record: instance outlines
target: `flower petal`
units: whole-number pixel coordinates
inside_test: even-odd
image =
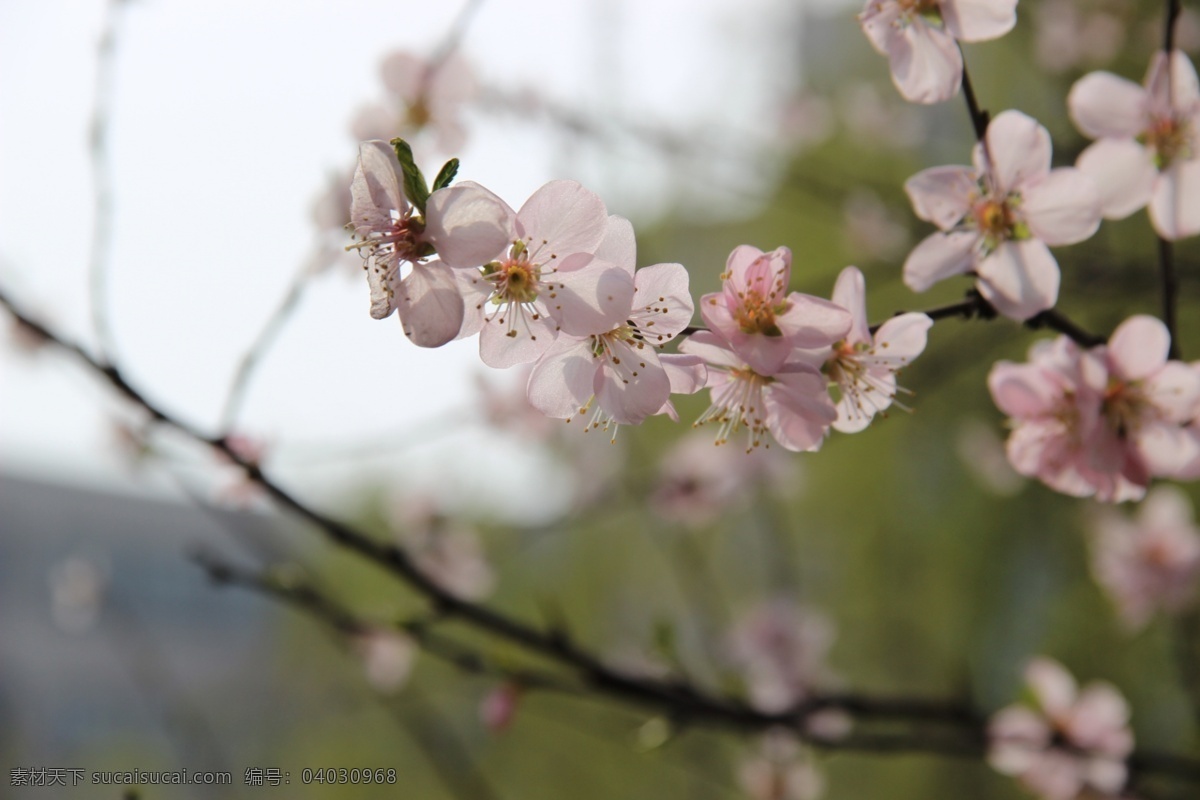
[[[933,320],[924,313],[908,312],[891,318],[881,325],[874,337],[874,344],[862,358],[865,363],[888,367],[897,370],[908,364],[914,358],[922,353],[926,346],[928,330],[933,326]]]
[[[526,202],[517,214],[516,221],[517,232],[528,243],[530,251],[538,253],[538,262],[543,263],[550,261],[551,254],[560,259],[575,253],[593,253],[605,237],[608,227],[608,215],[603,202],[599,196],[574,181],[559,180],[549,182],[537,190]]]
[[[1035,239],[1003,242],[994,252],[982,260],[977,267],[978,287],[981,293],[1000,313],[1012,319],[1022,321],[1054,306],[1058,294],[1060,275],[1057,263],[1043,242]]]
[[[464,322],[464,302],[454,275],[450,268],[438,261],[414,265],[413,270],[400,284],[396,302],[405,334],[416,344],[423,347],[438,347],[456,338]]]
[[[368,256],[366,267],[370,298],[370,316],[375,319],[384,319],[392,314],[397,308],[397,293],[399,281],[399,262],[393,253],[388,257]]]
[[[1149,96],[1145,89],[1132,81],[1107,72],[1093,72],[1076,81],[1067,97],[1068,113],[1079,131],[1092,138],[1135,138],[1147,127]]]
[[[527,387],[527,397],[530,404],[547,416],[559,419],[569,419],[580,413],[593,395],[593,383],[599,364],[592,354],[590,346],[591,340],[562,335],[537,361],[531,370]]]
[[[924,19],[917,17],[899,30],[898,35],[892,37],[888,44],[888,56],[894,84],[905,99],[911,102],[930,104],[944,101],[952,97],[958,92],[963,69],[961,53],[956,42],[948,33],[927,23]]]
[[[382,230],[391,226],[393,221],[392,211],[402,216],[409,208],[404,192],[399,162],[392,147],[384,142],[376,140],[361,143],[359,149],[359,160],[351,186],[351,223],[359,230]]]
[[[617,424],[638,424],[662,409],[670,394],[670,380],[660,364],[654,348],[644,347],[637,349],[622,340],[613,338],[608,341],[610,357],[603,360],[593,384],[598,404]]]
[[[855,267],[850,266],[843,269],[837,278],[832,296],[832,302],[848,311],[852,319],[851,327],[846,339],[851,343],[872,342],[865,302],[865,279],[861,271]]]
[[[1027,182],[1041,178],[1049,173],[1051,164],[1051,141],[1048,131],[1034,119],[1019,111],[1009,110],[1001,113],[992,120],[988,127],[986,135],[987,148],[975,145],[975,162],[980,171],[990,173],[996,184],[995,189],[1002,195],[1021,190]],[[991,162],[989,167],[986,162],[989,157]]]
[[[974,265],[976,247],[979,241],[978,234],[970,230],[948,233],[934,233],[921,242],[909,255],[903,267],[904,282],[913,291],[924,292],[941,280],[970,271]]]
[[[1151,151],[1132,139],[1101,139],[1084,150],[1077,160],[1076,167],[1092,178],[1095,185],[1103,216],[1108,219],[1122,219],[1142,208],[1149,202],[1158,174]]]
[[[451,267],[460,268],[477,267],[501,256],[514,237],[515,212],[500,198],[475,182],[465,181],[432,193],[427,204],[425,239],[434,246],[441,261]]]
[[[995,39],[1005,35],[1015,26],[1017,0],[941,0],[938,6],[947,30],[957,39],[964,42],[977,42]]]
[[[634,289],[634,277],[621,267],[583,255],[576,255],[566,259],[553,277],[558,285],[554,291],[546,293],[545,301],[551,315],[566,333],[579,336],[606,333],[623,324],[628,317],[633,305]]]
[[[711,331],[699,331],[681,340],[678,346],[679,351],[686,354],[695,355],[712,365],[733,368],[740,368],[744,366],[744,361],[733,352],[726,340]]]
[[[632,224],[629,220],[617,215],[609,215],[605,235],[594,254],[597,259],[611,263],[627,271],[632,276],[636,267],[636,240]]]
[[[1034,235],[1050,246],[1074,244],[1092,236],[1098,228],[1101,216],[1097,189],[1091,177],[1082,171],[1072,168],[1059,168],[1052,171],[1043,179],[1025,188],[1021,210],[1027,224]]]
[[[1154,55],[1146,77],[1145,84],[1157,112],[1172,112],[1181,113],[1189,116],[1195,113],[1195,106],[1200,97],[1200,86],[1195,69],[1187,55],[1178,49],[1172,51],[1169,62],[1162,50]]]
[[[972,197],[979,192],[975,170],[964,166],[941,166],[927,169],[908,179],[904,187],[914,207],[914,211],[919,218],[932,222],[944,231],[952,229],[969,211]]]
[[[638,270],[634,276],[634,306],[628,319],[636,324],[647,342],[658,347],[664,344],[690,325],[694,312],[694,307],[689,288],[689,276],[686,269],[680,264],[657,264]]]
[[[1200,234],[1200,160],[1177,161],[1160,174],[1149,203],[1149,213],[1155,230],[1164,238],[1172,241]]]
[[[1107,348],[1108,362],[1118,377],[1128,381],[1144,379],[1158,372],[1167,362],[1170,345],[1170,335],[1164,323],[1150,315],[1135,315],[1121,323],[1110,337]]]

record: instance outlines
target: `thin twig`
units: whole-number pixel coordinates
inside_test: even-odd
[[[968,72],[965,62],[965,56],[963,56],[963,65],[961,81],[961,87],[967,106],[976,139],[982,144],[985,143],[985,138],[990,119],[988,112],[980,108]]]
[[[104,25],[98,45],[95,69],[95,97],[89,132],[89,156],[93,190],[93,214],[88,273],[91,314],[99,351],[104,359],[110,361],[114,358],[115,341],[107,308],[107,291],[114,207],[109,144],[112,101],[120,8],[126,0],[108,0],[104,16]]]

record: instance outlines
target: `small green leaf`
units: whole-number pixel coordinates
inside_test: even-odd
[[[439,172],[434,182],[432,189],[435,192],[442,188],[449,186],[457,174],[460,163],[458,158],[453,158],[446,162]]]
[[[425,178],[415,161],[411,147],[406,141],[400,138],[395,138],[390,142],[394,148],[404,174],[405,190],[408,200],[418,209],[423,217],[426,212],[426,205],[430,192]]]

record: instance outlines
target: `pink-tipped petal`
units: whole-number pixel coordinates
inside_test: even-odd
[[[416,344],[423,347],[438,347],[456,338],[464,322],[464,302],[453,272],[445,264],[435,261],[425,264],[416,264],[410,274],[400,284],[396,299],[396,303],[405,334]]]
[[[924,292],[943,279],[968,272],[974,265],[975,253],[979,240],[978,234],[971,231],[962,231],[945,234],[934,233],[921,242],[910,254],[906,260],[903,268],[904,282],[913,291]]]
[[[1093,72],[1078,80],[1072,87],[1067,98],[1069,115],[1078,129],[1087,136],[1095,139],[1106,138],[1132,139],[1140,134],[1147,125],[1149,96],[1144,88],[1131,81],[1107,72]]]
[[[1055,305],[1058,294],[1060,275],[1057,263],[1044,243],[1036,239],[1003,242],[995,251],[980,262],[977,268],[978,287],[982,295],[1003,315],[1021,322]]]
[[[1158,174],[1151,151],[1132,139],[1101,139],[1084,150],[1077,160],[1076,167],[1091,177],[1095,185],[1103,216],[1108,219],[1122,219],[1141,209],[1149,202]]]
[[[978,193],[978,185],[974,169],[962,166],[941,166],[924,170],[906,181],[905,189],[919,218],[932,222],[944,231],[949,230],[959,223],[970,209],[971,198]]]
[[[865,279],[861,271],[855,267],[850,266],[843,269],[837,278],[832,296],[832,302],[848,311],[852,318],[852,324],[847,336],[847,340],[854,343],[871,341],[865,301]]]
[[[1048,416],[1054,413],[1062,393],[1062,385],[1051,379],[1045,370],[1033,364],[1019,364],[1004,361],[996,363],[989,373],[987,381],[989,390],[997,407],[1008,416],[1019,419],[1030,419]]]
[[[1101,213],[1097,189],[1091,177],[1079,170],[1072,168],[1060,168],[1052,171],[1042,180],[1028,187],[1023,195],[1022,212],[1031,233],[1049,246],[1069,245],[1082,241],[1092,236],[1099,227]]]
[[[828,429],[837,418],[837,411],[828,393],[826,381],[819,373],[803,371],[777,375],[775,381],[763,389],[764,402],[767,407],[767,427],[779,443],[786,449],[794,451],[818,450]]]

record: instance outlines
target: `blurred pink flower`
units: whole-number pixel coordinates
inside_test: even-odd
[[[974,274],[979,291],[1001,314],[1022,321],[1056,304],[1060,279],[1059,268],[1047,246],[1074,244],[1088,238],[1099,228],[1100,212],[1092,179],[1075,168],[1051,169],[1051,139],[1046,129],[1024,113],[1010,110],[1001,113],[989,124],[984,142],[974,147],[974,167],[946,166],[927,169],[909,179],[904,185],[919,218],[935,223],[942,231],[930,235],[913,250],[904,264],[904,283],[921,293],[945,278],[964,273]]]
[[[1191,502],[1183,492],[1172,486],[1160,486],[1149,493],[1134,521],[1112,511],[1097,514],[1093,520],[1092,569],[1097,581],[1113,600],[1125,624],[1133,631],[1144,627],[1156,612],[1177,613],[1195,602],[1200,576],[1200,530],[1194,522]]]
[[[725,512],[749,502],[760,488],[787,490],[791,495],[797,492],[798,463],[778,450],[759,447],[747,455],[728,448],[714,447],[710,435],[695,431],[678,440],[663,456],[650,500],[650,510],[664,520],[692,527],[700,527],[713,521]]]
[[[397,691],[406,683],[411,673],[418,651],[416,643],[407,635],[394,630],[377,629],[360,634],[353,641],[354,648],[362,660],[368,683],[379,692],[390,693]]]
[[[1017,0],[869,0],[858,21],[877,52],[888,57],[893,80],[900,93],[909,101],[928,104],[947,100],[958,92],[964,66],[957,41],[977,42],[998,38],[1015,26]]]
[[[1120,325],[1106,345],[1083,352],[1065,337],[1033,345],[1028,364],[996,363],[988,377],[989,388],[998,407],[1012,418],[1014,428],[1007,445],[1009,460],[1020,474],[1037,477],[1059,492],[1110,502],[1141,499],[1150,477],[1181,475],[1195,458],[1197,443],[1188,426],[1200,406],[1200,372],[1179,362],[1166,360],[1170,339],[1162,323],[1149,316],[1134,316]]]
[[[493,570],[487,560],[476,531],[466,523],[441,513],[434,507],[431,501],[416,498],[405,500],[393,510],[394,523],[400,530],[399,541],[422,574],[448,593],[462,599],[479,600],[490,594],[494,588],[496,580]]]
[[[778,598],[753,608],[736,622],[729,639],[729,653],[744,679],[751,705],[767,714],[786,711],[806,699],[825,672],[825,658],[835,638],[834,626],[823,614],[801,607],[788,598]]]
[[[522,695],[522,689],[520,685],[511,681],[507,681],[490,690],[481,701],[479,709],[480,719],[485,728],[492,734],[497,734],[506,730],[511,724],[517,712]]]
[[[351,129],[356,140],[404,138],[430,142],[436,152],[449,155],[461,149],[465,143],[466,131],[462,121],[462,111],[478,94],[478,85],[469,63],[461,56],[453,54],[441,61],[431,61],[407,52],[396,52],[385,58],[381,65],[381,77],[389,95],[383,104],[369,106],[361,110],[352,122]]]
[[[1162,238],[1174,240],[1200,234],[1200,83],[1192,63],[1185,54],[1175,49],[1169,59],[1165,52],[1156,53],[1146,76],[1144,87],[1107,72],[1094,72],[1077,81],[1067,97],[1070,116],[1082,133],[1098,140],[1081,153],[1076,166],[1092,177],[1098,189],[1105,218],[1121,219],[1148,205],[1151,223]]]
[[[988,731],[990,744],[987,761],[1000,773],[1018,777],[1027,788],[1047,800],[1073,800],[1088,786],[1107,795],[1121,791],[1127,777],[1126,759],[1133,750],[1133,737],[1128,725],[1129,707],[1116,688],[1106,683],[1094,682],[1080,692],[1073,677],[1057,662],[1047,658],[1037,658],[1030,663],[1025,672],[1026,681],[1034,696],[1037,708],[1013,704],[992,716]]]
[[[739,784],[751,800],[815,800],[823,794],[825,782],[809,754],[804,750],[791,732],[783,729],[770,730],[760,738],[755,753],[743,760],[738,772]]]

